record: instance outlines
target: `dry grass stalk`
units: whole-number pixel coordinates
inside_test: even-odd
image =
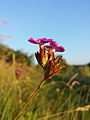
[[[67,113],[77,112],[81,111],[82,112],[89,111],[90,107],[90,105],[86,105],[86,106],[75,108],[77,109],[68,110],[66,111],[53,114],[37,119],[40,120],[44,120],[48,118],[57,117]]]

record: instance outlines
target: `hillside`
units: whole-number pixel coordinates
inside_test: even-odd
[[[0,60],[6,61],[7,63],[11,63],[15,61],[16,62],[21,64],[25,64],[27,66],[31,66],[29,65],[33,64],[33,55],[29,56],[28,57],[27,53],[25,53],[19,50],[15,51],[12,49],[4,45],[0,44]]]
[[[0,61],[4,61],[9,64],[13,64],[16,63],[20,65],[26,66],[30,67],[28,66],[32,66],[33,68],[33,64],[36,70],[37,68],[37,66],[38,66],[39,70],[42,68],[39,66],[37,65],[35,65],[33,61],[34,61],[33,58],[34,60],[33,56],[34,57],[33,55],[29,56],[28,55],[28,54],[23,52],[19,50],[15,51],[12,49],[6,46],[1,44],[0,47]],[[73,79],[83,82],[82,81],[86,84],[90,83],[90,63],[89,63],[85,65],[68,65],[68,63],[65,71],[64,74],[62,72],[59,76],[59,74],[55,77],[59,79],[60,78],[65,79],[65,81],[69,81],[71,77],[72,77],[76,75],[77,76]],[[39,73],[39,71],[37,72]],[[66,65],[66,62],[65,63]]]

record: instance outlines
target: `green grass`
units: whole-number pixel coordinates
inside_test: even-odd
[[[78,84],[74,85],[71,83],[70,85],[62,80],[63,79],[58,80],[54,80],[57,78],[53,78],[52,80],[46,81],[46,83],[42,86],[38,92],[34,97],[28,106],[22,113],[19,117],[18,120],[90,120],[90,109],[85,109],[84,105],[85,106],[86,106],[90,104],[90,87],[79,85]],[[22,108],[26,103],[28,99],[32,92],[36,89],[39,84],[39,83],[42,78],[43,73],[41,69],[35,66],[31,67],[27,67],[23,65],[16,64],[12,65],[10,65],[4,62],[0,61],[0,120],[15,120],[15,118]],[[18,69],[22,70],[22,75],[17,79],[15,75],[15,70]]]

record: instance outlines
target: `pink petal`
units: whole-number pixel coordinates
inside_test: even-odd
[[[58,43],[55,41],[51,41],[50,44],[51,47],[55,49],[56,49],[57,46],[58,48]]]
[[[39,44],[40,42],[40,40],[34,40],[31,36],[31,39],[30,37],[28,41],[34,44]]]
[[[40,44],[44,44],[52,41],[52,39],[42,38],[38,38],[40,39],[36,39],[40,41]]]
[[[56,52],[64,52],[65,50],[63,46],[59,46],[56,48]]]
[[[53,41],[51,40],[53,39],[48,39],[44,38],[40,41],[46,43]]]

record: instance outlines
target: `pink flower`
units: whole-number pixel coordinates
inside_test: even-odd
[[[39,44],[40,49],[39,56],[39,57],[41,60],[42,65],[46,64],[47,60],[47,55],[48,57],[46,50],[45,52],[45,48],[44,44],[47,43],[51,42],[52,40],[53,39],[41,38],[40,38],[36,40],[31,37],[31,39],[30,37],[28,41],[34,44]]]
[[[28,41],[34,44],[39,44],[40,46],[40,51],[39,55],[41,60],[42,65],[46,64],[47,60],[47,51],[46,53],[44,44],[47,43],[51,42],[53,40],[51,39],[44,38],[40,38],[36,40],[34,40],[31,36],[31,39],[30,37]]]
[[[31,39],[30,37],[28,41],[34,44],[38,44],[43,45],[44,44],[52,41],[52,39],[42,38],[38,38],[40,39],[34,40],[31,36]]]
[[[31,39],[30,37],[28,41],[34,44],[39,44],[40,50],[40,51],[35,54],[36,56],[37,61],[41,64],[40,65],[44,67],[47,63],[49,61],[53,60],[55,56],[54,57],[54,52],[64,52],[65,50],[63,46],[59,46],[57,42],[52,39],[42,38],[36,39],[36,40],[31,37]],[[48,45],[44,45],[45,43],[49,43],[51,45],[46,46]]]
[[[17,69],[15,72],[17,78],[19,78],[21,76],[22,72],[21,70]]]
[[[51,49],[55,50],[57,52],[64,52],[65,50],[63,46],[58,46],[58,43],[56,41],[52,40],[50,43],[50,45]]]

